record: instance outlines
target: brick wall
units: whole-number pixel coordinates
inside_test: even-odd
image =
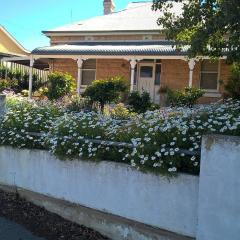
[[[186,61],[180,60],[162,60],[162,76],[161,80],[164,85],[166,85],[170,88],[175,89],[181,89],[187,86],[188,86],[189,76],[189,69],[188,64]],[[223,81],[225,84],[228,80],[230,75],[230,66],[226,64],[224,60],[220,60],[220,74],[219,79]],[[197,62],[194,69],[193,76],[193,86],[195,87],[199,87],[200,85],[200,74],[201,66],[200,62]],[[223,91],[223,88],[220,84],[220,91]]]
[[[167,86],[172,89],[182,89],[188,85],[189,77],[189,71],[188,62],[181,60],[162,60],[162,68],[161,83]],[[127,60],[119,59],[97,59],[97,68],[96,75],[98,80],[107,76],[122,75],[128,79],[130,78],[130,65]],[[51,70],[55,71],[68,72],[75,78],[77,77],[77,65],[75,60],[69,59],[55,59],[50,65]],[[226,64],[224,60],[221,60],[220,67],[220,80],[226,83],[230,75],[230,66]],[[200,75],[200,63],[198,62],[195,66],[193,76],[193,86],[199,87]],[[223,86],[219,88],[223,91]]]
[[[101,79],[106,77],[119,75],[124,77],[128,80],[130,81],[130,65],[128,61],[121,59],[97,59],[96,66],[96,77],[97,79]],[[71,74],[76,80],[77,78],[77,62],[71,59],[56,59],[51,63],[50,64],[50,70],[53,71],[67,72]]]
[[[162,67],[161,84],[168,86],[171,89],[183,89],[188,86],[189,78],[189,71],[188,62],[181,60],[162,60]],[[130,65],[127,60],[119,59],[97,59],[96,66],[96,78],[101,79],[109,76],[113,76],[120,75],[124,77],[130,81]],[[77,80],[77,65],[75,60],[69,59],[56,59],[50,64],[51,70],[56,71],[67,72],[71,74]],[[224,60],[221,60],[220,65],[220,74],[219,79],[226,83],[230,75],[230,66],[226,64]],[[200,62],[197,62],[194,69],[193,76],[193,86],[198,87],[200,86]],[[215,98],[203,97],[200,102],[203,103],[213,102],[219,100],[219,98]],[[222,85],[220,85],[220,92],[222,93],[224,89]]]
[[[187,62],[183,60],[162,60],[162,69],[161,82],[162,84],[167,86],[172,89],[182,89],[189,85],[189,67]],[[199,87],[199,83],[200,65],[198,62],[195,66],[193,74],[193,86],[198,87]]]
[[[113,76],[120,75],[124,77],[128,80],[130,79],[130,65],[128,61],[120,59],[98,59],[97,62],[97,68],[96,77],[97,79],[101,79],[109,76]]]
[[[67,73],[71,74],[76,80],[77,78],[77,62],[72,59],[54,59],[50,64],[50,71],[69,72]]]
[[[144,40],[144,37],[148,36],[153,40],[164,40],[165,38],[166,37],[162,34],[150,35],[146,34],[146,35],[137,34],[135,35],[109,35],[91,36],[86,36],[87,37],[92,37],[92,40],[97,41],[114,40],[112,41],[121,40]],[[69,42],[75,42],[82,41],[86,40],[85,36],[57,36],[52,36],[50,41],[51,45],[62,44],[66,44]]]

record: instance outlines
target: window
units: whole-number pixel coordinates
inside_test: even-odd
[[[140,71],[140,77],[143,78],[152,78],[153,76],[153,67],[151,66],[141,66]]]
[[[134,85],[137,85],[137,79],[138,75],[137,77],[138,73],[138,65],[136,65],[134,71],[135,72],[134,75]]]
[[[209,60],[203,60],[201,64],[201,71],[200,84],[200,88],[211,91],[211,90],[215,91],[218,90],[218,62],[213,62]]]
[[[143,40],[152,40],[152,35],[144,35],[143,38]]]
[[[90,85],[96,78],[96,60],[94,59],[90,59],[92,60],[88,60],[84,61],[83,65],[82,74],[82,85]]]
[[[88,41],[93,41],[94,40],[93,36],[85,36],[85,40]]]
[[[155,85],[160,85],[161,73],[161,64],[156,64],[155,73]]]

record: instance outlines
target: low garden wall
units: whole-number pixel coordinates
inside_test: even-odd
[[[81,161],[61,161],[46,151],[32,150],[20,150],[9,147],[0,147],[0,183],[7,185],[20,187],[31,191],[82,205],[91,208],[99,210],[150,225],[159,228],[171,231],[182,235],[191,236],[196,236],[197,214],[198,190],[198,177],[189,175],[181,175],[176,178],[169,179],[151,174],[146,174],[133,169],[129,166],[123,164],[110,162],[103,162],[97,163]]]
[[[102,162],[98,163],[82,161],[61,161],[46,151],[34,150],[20,150],[9,147],[0,147],[0,184],[28,190],[41,196],[33,198],[43,206],[58,213],[63,216],[95,229],[115,240],[123,239],[134,240],[184,240],[188,239],[207,240],[224,240],[228,239],[239,240],[240,222],[240,180],[239,176],[240,162],[240,137],[210,135],[203,137],[201,159],[201,168],[200,177],[180,173],[176,178],[168,178],[155,175],[151,173],[143,173],[127,165],[111,162]],[[56,210],[56,206],[49,202],[48,197],[66,201],[82,207],[79,211],[74,208],[70,211],[66,204]],[[87,209],[95,210],[115,217],[117,224],[109,223],[109,215],[98,217],[92,222],[94,214]],[[125,224],[120,223],[120,217],[125,219]],[[160,236],[158,230],[167,231]]]

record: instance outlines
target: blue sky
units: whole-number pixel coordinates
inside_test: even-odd
[[[49,40],[40,32],[43,30],[47,30],[66,24],[76,21],[89,18],[98,15],[102,15],[103,11],[103,0],[8,0],[1,4],[0,24],[4,26],[26,49],[31,50],[36,47],[49,45]],[[124,7],[132,0],[115,0],[116,9],[119,10],[126,8]]]

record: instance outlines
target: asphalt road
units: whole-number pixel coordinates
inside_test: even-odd
[[[22,226],[13,222],[0,217],[0,240],[43,240],[45,239],[41,238],[35,236],[30,232]]]

